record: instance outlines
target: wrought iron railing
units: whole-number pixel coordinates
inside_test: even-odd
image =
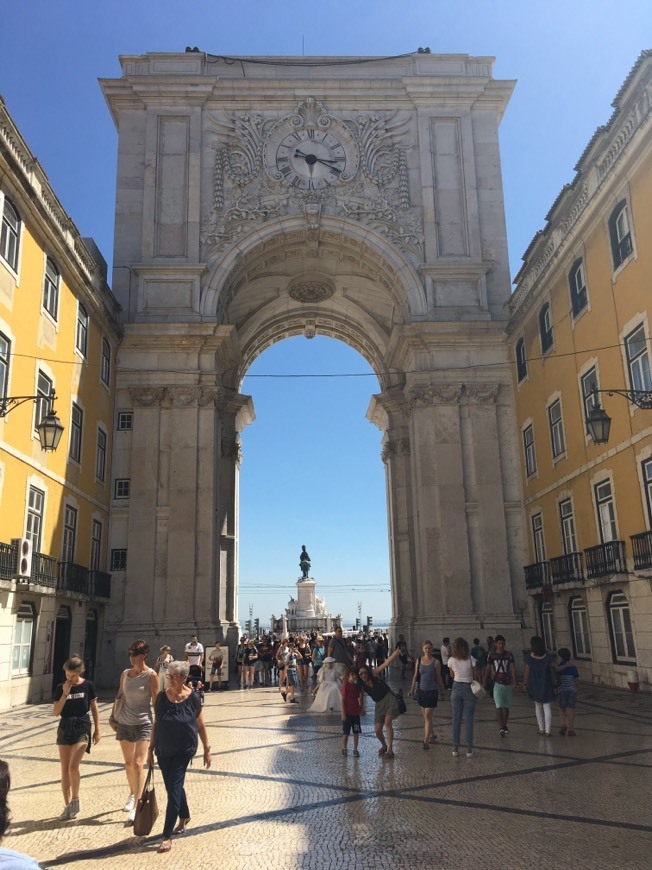
[[[90,589],[89,593],[91,596],[109,599],[111,592],[111,574],[97,570],[93,570],[89,571]]]
[[[634,564],[635,570],[639,570],[652,568],[652,530],[630,536],[632,545]]]
[[[9,580],[13,578],[16,560],[16,551],[13,545],[4,543],[0,543],[0,578]]]
[[[43,586],[53,588],[57,588],[58,574],[58,563],[55,558],[41,553],[34,553],[32,557],[32,566],[30,582]]]
[[[89,572],[87,568],[71,562],[59,562],[59,581],[57,585],[57,589],[78,593],[89,594]]]
[[[583,554],[578,552],[574,552],[550,559],[551,576],[553,584],[572,582],[583,582],[585,578],[583,560]]]
[[[71,562],[60,562],[55,558],[39,552],[34,552],[32,556],[30,577],[28,582],[32,584],[89,596],[109,599],[111,590],[111,575],[105,572],[89,569]],[[0,579],[12,580],[15,576],[16,558],[17,554],[14,545],[0,542]]]
[[[526,588],[531,589],[539,589],[550,584],[550,563],[546,561],[524,566]]]
[[[612,541],[593,547],[584,550],[588,578],[592,579],[626,572],[625,545],[624,541]]]

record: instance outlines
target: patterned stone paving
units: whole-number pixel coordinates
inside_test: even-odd
[[[56,821],[62,807],[54,720],[44,704],[0,713],[0,756],[10,763],[13,785],[10,797],[12,826],[4,845],[35,856],[44,867],[107,868],[238,868],[329,870],[352,868],[539,868],[646,868],[652,867],[652,697],[587,686],[581,688],[575,738],[559,737],[556,718],[553,738],[539,738],[532,704],[520,694],[511,713],[509,737],[500,738],[491,699],[478,704],[476,716],[477,757],[451,758],[450,705],[442,701],[437,712],[438,744],[423,752],[420,710],[413,701],[398,722],[394,761],[378,758],[371,713],[364,717],[360,759],[340,756],[340,723],[337,717],[309,714],[309,695],[293,708],[282,702],[276,689],[232,690],[206,696],[205,715],[214,752],[212,770],[204,771],[197,761],[186,777],[192,823],[186,835],[175,839],[169,855],[156,854],[162,827],[161,815],[150,838],[134,838],[120,810],[128,794],[118,746],[107,724],[110,703],[101,703],[104,739],[82,763],[81,815],[73,822]],[[160,775],[159,804],[166,805]]]

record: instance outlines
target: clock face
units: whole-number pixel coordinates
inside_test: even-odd
[[[320,191],[330,186],[350,180],[357,170],[358,164],[356,147],[348,133],[344,136],[329,129],[321,129],[312,126],[295,129],[290,132],[285,128],[277,135],[272,137],[266,150],[265,161],[266,170],[274,179],[303,192]]]

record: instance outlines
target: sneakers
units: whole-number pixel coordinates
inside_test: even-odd
[[[501,728],[499,733],[501,737],[504,737],[509,733],[507,729],[503,728]]]
[[[428,742],[424,740],[423,745],[423,750],[429,750],[430,746]]]
[[[360,757],[360,752],[356,749],[354,749],[353,752],[353,757],[358,758]]]
[[[291,698],[289,703],[296,704],[300,703],[299,702],[298,699],[294,698]]]
[[[559,735],[563,736],[567,733],[567,729],[568,730],[566,725],[563,725],[559,730]]]
[[[575,737],[576,736],[576,732],[574,730],[570,729],[567,733],[567,736],[571,737]]]
[[[134,807],[129,813],[128,818],[127,820],[129,824],[133,824],[135,821],[136,811]]]
[[[509,729],[506,725],[502,730],[504,730],[505,734],[510,734]]]
[[[466,753],[467,760],[469,758],[473,758],[475,755],[476,754],[473,748],[469,748]]]
[[[452,751],[452,757],[456,757],[455,758],[459,756],[459,753],[458,748],[454,748]]]
[[[134,809],[135,805],[135,798],[133,794],[130,794],[127,801],[124,806],[123,809],[124,812],[130,812]]]
[[[282,697],[284,702],[288,701],[287,700],[287,693],[285,692],[281,692]]]
[[[72,819],[76,818],[80,810],[80,803],[79,799],[72,799],[70,803],[67,808],[68,812],[68,818]]]
[[[59,820],[69,820],[70,818],[69,809],[70,811],[70,805],[66,805],[63,811],[59,817]]]
[[[436,735],[432,734],[428,741],[431,745],[432,744],[436,743],[437,739],[438,739]]]

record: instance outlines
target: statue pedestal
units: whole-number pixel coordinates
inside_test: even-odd
[[[305,580],[300,578],[297,582],[297,600],[296,615],[300,618],[314,618],[316,615],[316,581],[310,578]]]

